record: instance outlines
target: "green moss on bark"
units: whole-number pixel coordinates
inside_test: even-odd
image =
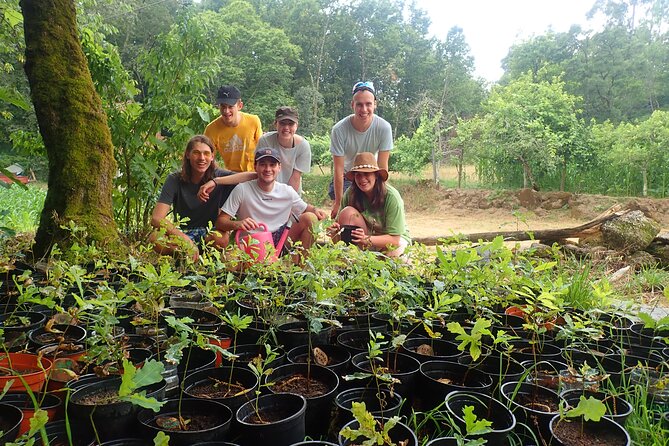
[[[100,98],[95,90],[77,32],[75,6],[73,0],[21,0],[26,44],[26,61],[25,68],[38,121],[49,159],[49,187],[37,234],[34,250],[37,255],[47,254],[54,243],[67,247],[73,242],[71,234],[60,226],[72,221],[78,226],[86,229],[88,243],[94,241],[112,251],[122,252],[118,231],[113,218],[112,199],[113,176],[116,171],[110,132]]]

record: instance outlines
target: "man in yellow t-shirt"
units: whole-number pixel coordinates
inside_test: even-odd
[[[254,171],[254,154],[257,143],[262,134],[261,125],[258,116],[241,112],[243,105],[240,92],[235,86],[221,86],[218,91],[216,102],[220,112],[220,116],[207,125],[204,134],[210,138],[222,159],[226,169],[234,172]]]

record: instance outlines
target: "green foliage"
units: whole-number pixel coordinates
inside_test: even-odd
[[[0,183],[0,237],[2,233],[25,232],[34,232],[39,222],[40,215],[46,195],[46,191],[38,187],[31,185],[26,188],[15,185],[7,186]]]
[[[155,398],[146,396],[146,390],[138,390],[144,387],[159,382],[163,379],[164,367],[163,363],[152,359],[145,361],[142,367],[138,369],[125,358],[123,361],[123,371],[121,385],[119,389],[119,396],[121,401],[127,401],[145,408],[151,409],[156,413],[164,403],[156,400]]]
[[[586,399],[585,395],[581,395],[577,406],[565,412],[567,417],[580,417],[582,416],[585,421],[599,421],[606,413],[606,405],[592,396],[590,396]]]
[[[463,418],[465,422],[466,430],[467,435],[479,435],[484,434],[492,430],[492,422],[485,419],[478,419],[477,415],[474,412],[474,406],[465,406],[463,409]]]
[[[411,175],[419,175],[422,171],[425,165],[432,160],[433,152],[436,154],[437,160],[441,160],[441,154],[437,147],[437,123],[441,118],[441,114],[439,113],[430,119],[425,113],[421,118],[420,125],[410,138],[403,135],[396,140],[393,154],[390,165],[391,170],[395,170],[407,173]]]
[[[341,432],[341,436],[352,441],[356,441],[361,437],[365,439],[361,444],[363,446],[371,446],[378,445],[393,446],[396,444],[390,439],[389,431],[399,422],[400,418],[396,416],[382,422],[382,421],[375,419],[373,415],[366,410],[366,406],[364,402],[352,402],[352,411],[354,419],[358,422],[358,427],[354,429],[347,425]]]

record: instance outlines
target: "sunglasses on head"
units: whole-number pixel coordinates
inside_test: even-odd
[[[360,91],[369,91],[373,94],[375,95],[375,89],[372,81],[366,81],[364,82],[358,82],[354,85],[352,90],[352,94],[355,94]]]

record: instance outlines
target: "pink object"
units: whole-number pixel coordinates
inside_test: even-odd
[[[281,251],[288,235],[289,229],[285,229],[276,247],[274,247],[272,233],[268,231],[267,227],[263,222],[258,225],[262,230],[247,233],[243,238],[240,235],[242,231],[237,231],[235,238],[237,245],[248,254],[255,259],[256,262],[273,262],[278,260],[278,255]]]

